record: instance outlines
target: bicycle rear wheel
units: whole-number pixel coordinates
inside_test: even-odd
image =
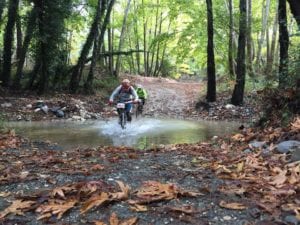
[[[136,119],[137,117],[142,115],[143,107],[141,103],[139,103],[136,109]]]

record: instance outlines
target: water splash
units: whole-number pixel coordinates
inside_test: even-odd
[[[146,118],[148,119],[143,119],[135,120],[132,122],[126,124],[126,129],[121,129],[117,119],[107,121],[106,123],[100,122],[94,125],[99,129],[99,133],[106,136],[110,137],[113,143],[113,145],[117,145],[134,146],[138,141],[141,137],[148,136],[156,135],[162,133],[170,131],[177,131],[189,129],[189,130],[194,129],[199,129],[199,126],[194,123],[188,123],[187,121],[181,122],[183,121],[167,120],[152,119]]]

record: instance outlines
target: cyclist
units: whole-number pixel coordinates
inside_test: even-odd
[[[116,98],[118,102],[125,103],[123,102],[127,102],[133,100],[134,104],[138,102],[138,96],[134,88],[130,85],[130,81],[128,79],[124,79],[120,85],[114,90],[109,99],[109,103],[110,105],[113,104],[114,99]],[[128,121],[130,122],[132,119],[131,115],[132,103],[127,103],[125,107],[126,112],[127,120]]]
[[[142,105],[144,105],[148,95],[146,91],[142,86],[143,85],[137,84],[136,93],[137,91],[138,98],[142,101]]]

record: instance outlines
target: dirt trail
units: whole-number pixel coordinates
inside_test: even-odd
[[[139,76],[135,76],[130,78],[134,84],[140,84],[147,90],[149,97],[147,103],[145,107],[145,114],[151,116],[158,116],[183,117],[190,115],[190,112],[194,110],[195,104],[198,99],[199,99],[200,93],[204,85],[200,83],[190,83],[178,82],[174,80],[163,78],[143,77]]]

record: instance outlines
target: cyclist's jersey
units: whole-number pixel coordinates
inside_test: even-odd
[[[145,89],[141,88],[137,88],[137,90],[136,91],[139,98],[147,99],[147,91],[146,93]]]
[[[111,102],[112,101],[116,98],[117,98],[118,102],[124,102],[132,100],[137,100],[138,98],[138,96],[136,92],[132,86],[131,86],[127,89],[123,88],[121,84],[120,86],[119,86],[115,89],[110,97]]]

